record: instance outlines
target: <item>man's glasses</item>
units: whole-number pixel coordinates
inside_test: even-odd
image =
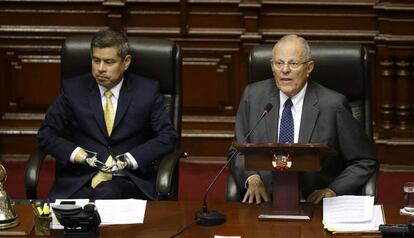
[[[308,60],[303,62],[298,63],[300,62],[289,61],[289,62],[280,61],[276,61],[270,60],[271,65],[280,70],[281,69],[286,65],[288,65],[289,68],[294,70],[300,68],[302,65],[307,63],[311,61],[312,60]]]

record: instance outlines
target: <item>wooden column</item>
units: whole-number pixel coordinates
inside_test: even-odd
[[[381,135],[385,135],[390,130],[393,128],[393,122],[392,122],[394,115],[394,91],[393,73],[393,69],[394,61],[390,58],[383,58],[379,60],[379,71],[380,91],[381,91],[378,104],[379,106],[379,127],[381,131]]]
[[[406,58],[397,58],[396,65],[396,76],[395,74],[397,92],[396,93],[396,126],[400,133],[403,137],[407,137],[409,134],[410,124],[413,124],[410,122],[411,114],[411,99],[414,94],[411,87],[410,70],[410,61]]]
[[[122,30],[124,24],[123,23],[123,14],[125,6],[125,0],[104,0],[102,4],[104,6],[108,8],[107,20],[108,20],[107,24],[109,27],[117,29]]]

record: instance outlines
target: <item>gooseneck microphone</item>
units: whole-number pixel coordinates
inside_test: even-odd
[[[262,113],[261,115],[254,126],[246,135],[243,140],[244,141],[246,141],[249,137],[259,124],[262,119],[268,114],[266,113],[269,113],[273,107],[274,106],[270,103],[268,103],[264,108]]]
[[[225,223],[226,219],[225,215],[222,214],[216,211],[209,211],[207,205],[207,196],[210,190],[215,183],[218,178],[231,161],[236,157],[237,153],[234,153],[228,160],[209,185],[205,192],[202,207],[202,211],[196,212],[195,217],[197,224],[203,226],[214,226],[219,225]],[[245,135],[243,141],[246,141],[256,128],[259,124],[262,119],[269,113],[273,106],[270,102],[264,107],[263,112],[252,129]]]

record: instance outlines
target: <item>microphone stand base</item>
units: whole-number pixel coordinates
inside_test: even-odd
[[[195,218],[198,225],[205,226],[215,226],[220,225],[226,222],[226,216],[216,211],[206,211],[208,212],[198,211],[200,212],[196,212]]]

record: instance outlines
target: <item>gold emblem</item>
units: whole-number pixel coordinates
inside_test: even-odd
[[[280,171],[282,171],[291,168],[292,164],[292,160],[290,154],[277,154],[273,153],[272,158],[272,165],[275,170]]]

